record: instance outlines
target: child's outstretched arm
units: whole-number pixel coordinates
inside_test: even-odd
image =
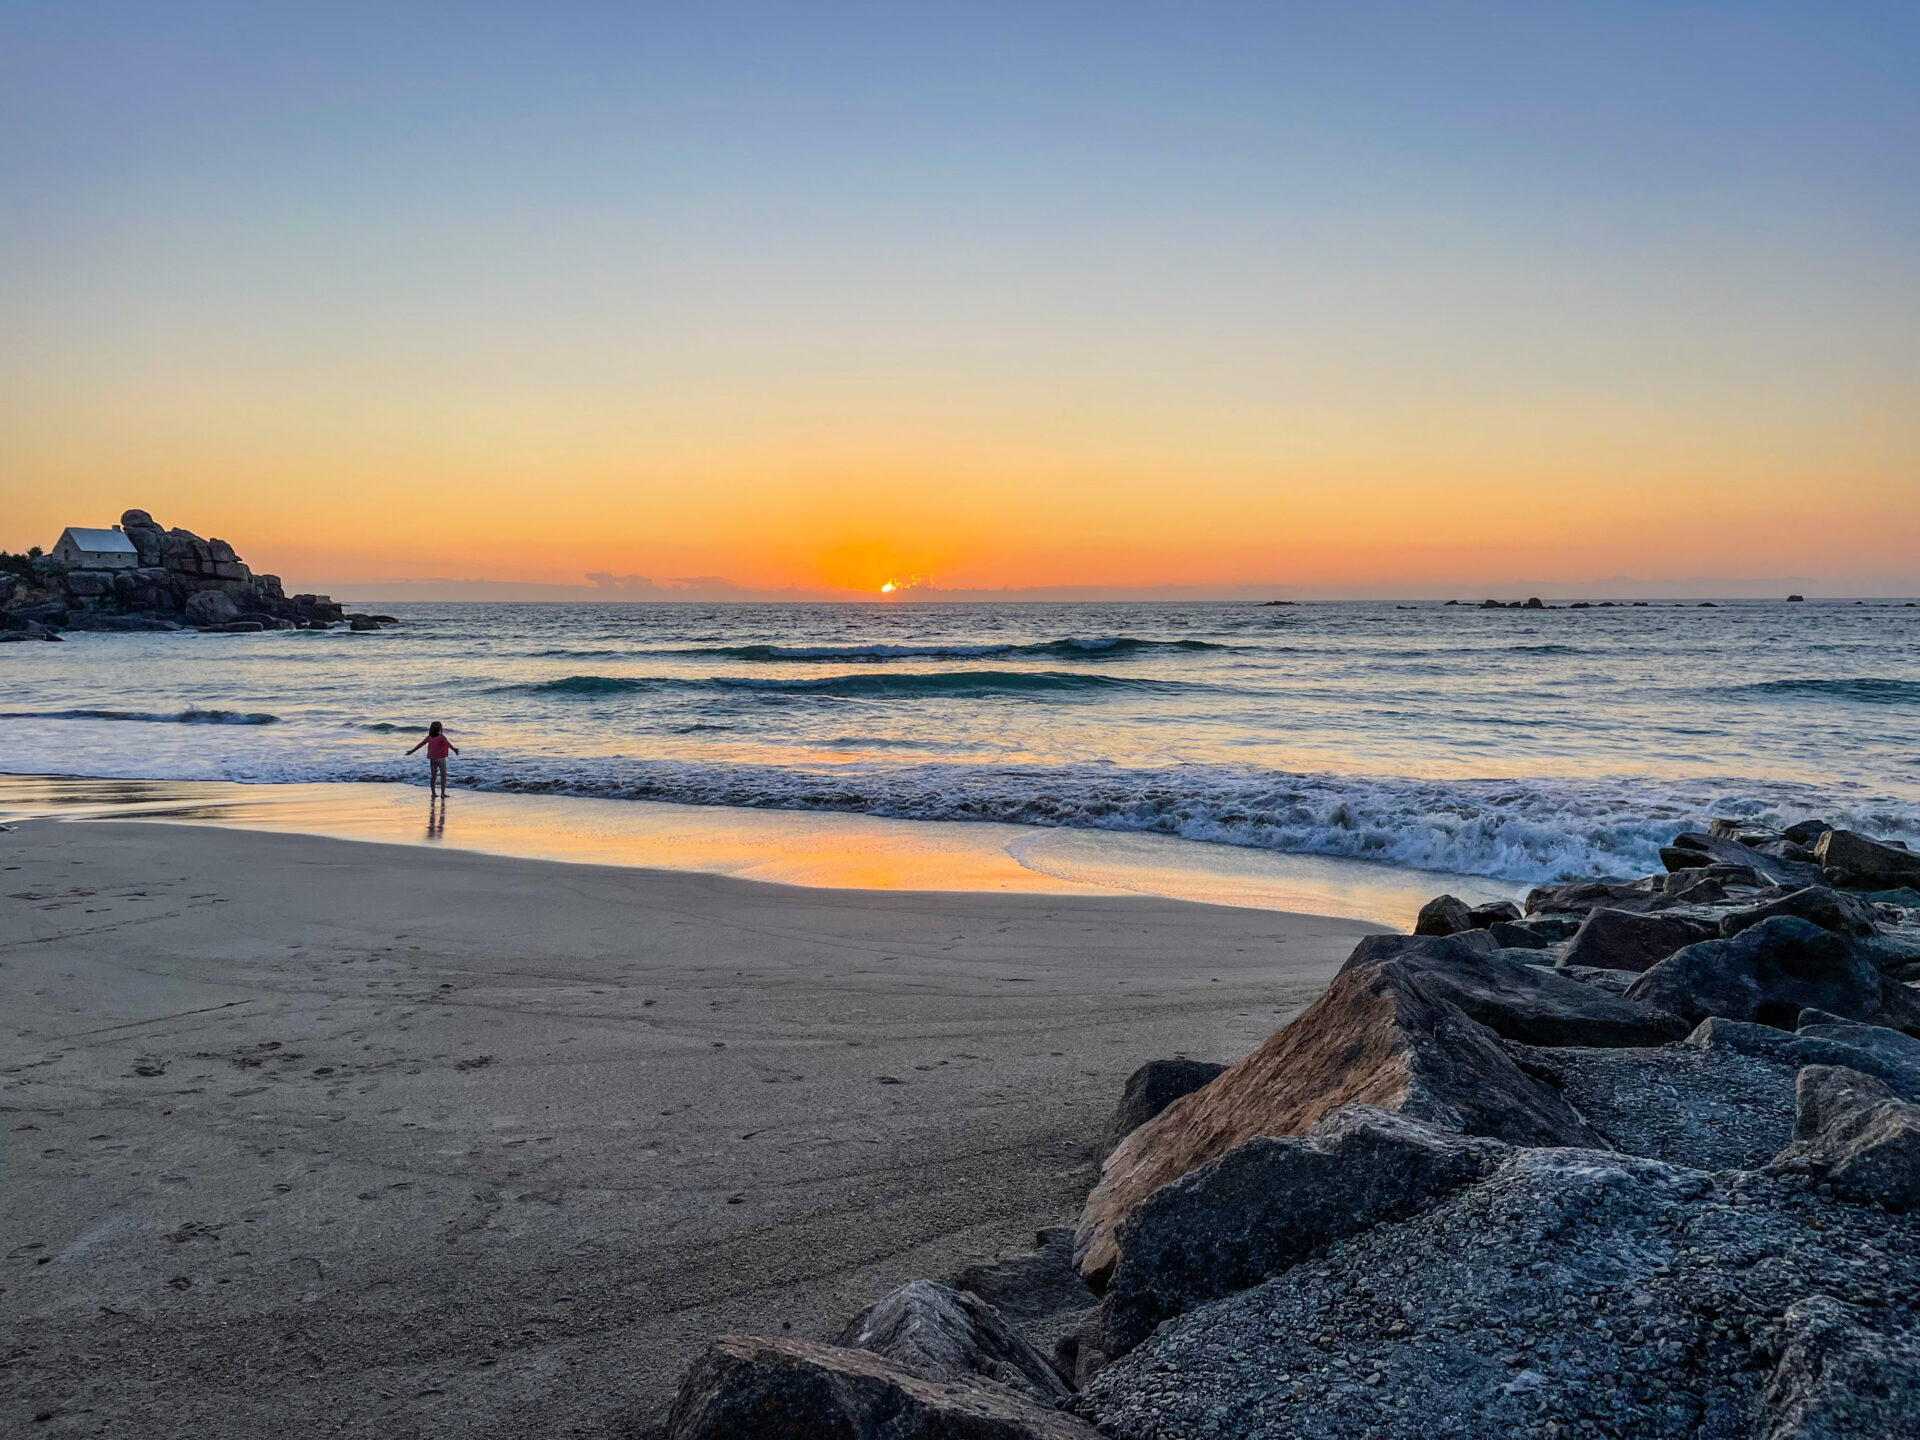
[[[458,746],[453,745],[449,741],[449,747],[455,755],[461,753]]]
[[[405,753],[409,756],[416,752],[428,742],[424,738]]]

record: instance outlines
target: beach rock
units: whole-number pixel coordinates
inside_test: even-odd
[[[842,1347],[873,1352],[920,1379],[940,1382],[984,1377],[1043,1404],[1057,1407],[1070,1398],[1071,1392],[1045,1356],[1012,1331],[992,1306],[976,1294],[928,1280],[914,1280],[892,1292],[851,1321],[836,1343]]]
[[[1670,873],[1693,868],[1703,868],[1712,863],[1712,857],[1700,850],[1675,845],[1661,847],[1658,853],[1661,861]]]
[[[1426,936],[1447,936],[1474,928],[1469,907],[1462,901],[1451,895],[1442,895],[1428,902],[1419,910],[1413,934]]]
[[[1822,878],[1819,865],[1794,861],[1771,856],[1736,841],[1702,832],[1684,832],[1676,836],[1671,846],[1660,851],[1669,871],[1687,867],[1668,860],[1669,851],[1704,855],[1710,863],[1740,868],[1749,868],[1768,881],[1796,886],[1820,883]]]
[[[1782,838],[1805,847],[1814,847],[1822,835],[1834,827],[1823,819],[1811,818],[1783,827],[1780,833]]]
[[[1774,916],[1730,938],[1705,941],[1687,947],[1647,970],[1628,992],[1628,998],[1678,1014],[1695,1024],[1712,1015],[1790,1028],[1803,1008],[1818,1008],[1847,1018],[1912,1031],[1920,1028],[1920,998],[1893,980],[1884,980],[1875,962],[1855,944],[1796,916]]]
[[[1649,901],[1655,892],[1655,887],[1637,882],[1615,882],[1597,881],[1535,887],[1525,900],[1525,912],[1530,919],[1547,916],[1582,916],[1598,906],[1622,906]]]
[[[1717,935],[1715,924],[1701,917],[1664,912],[1636,913],[1602,906],[1590,911],[1559,963],[1616,970],[1644,971],[1686,946]]]
[[[1401,1113],[1439,1128],[1526,1145],[1605,1145],[1551,1088],[1519,1071],[1497,1035],[1424,987],[1423,977],[1407,966],[1349,964],[1317,1000],[1238,1064],[1128,1135],[1107,1159],[1076,1230],[1075,1259],[1081,1275],[1099,1291],[1120,1257],[1119,1228],[1149,1196],[1256,1135],[1297,1136],[1343,1105],[1366,1104]]]
[[[1793,1067],[1773,1057],[1754,1056],[1724,1046],[1711,1048],[1677,1045],[1623,1049],[1533,1047],[1515,1055],[1517,1065],[1549,1082],[1619,1152],[1707,1171],[1762,1168],[1792,1139],[1795,1116]]]
[[[965,1268],[947,1281],[954,1289],[972,1292],[991,1305],[1022,1338],[1045,1353],[1053,1353],[1062,1337],[1082,1327],[1099,1300],[1086,1285],[1073,1265],[1073,1227],[1061,1226],[1039,1231],[1033,1251]],[[1070,1358],[1062,1372],[1071,1375],[1073,1367]]]
[[[239,617],[239,608],[224,592],[216,590],[201,590],[192,594],[185,603],[184,610],[187,618],[192,624],[202,627],[216,627],[236,621]]]
[[[1489,928],[1500,922],[1521,922],[1524,916],[1518,904],[1510,900],[1501,900],[1472,907],[1469,911],[1469,920],[1472,928]]]
[[[1501,949],[1549,950],[1567,937],[1566,933],[1578,928],[1576,924],[1550,926],[1534,922],[1496,920],[1489,925],[1486,931]]]
[[[1814,1025],[1795,1033],[1760,1024],[1710,1016],[1686,1038],[1687,1047],[1751,1056],[1785,1067],[1836,1066],[1856,1070],[1879,1079],[1904,1098],[1920,1101],[1920,1053],[1889,1042],[1896,1039],[1912,1046],[1920,1044],[1902,1033],[1885,1027],[1856,1025],[1836,1026]]]
[[[1797,916],[1835,934],[1850,937],[1865,937],[1873,934],[1875,929],[1871,908],[1861,900],[1822,885],[1804,887],[1774,899],[1723,915],[1718,922],[1719,935],[1729,938],[1777,914]]]
[[[1815,1065],[1801,1069],[1796,1086],[1796,1122],[1793,1143],[1776,1157],[1770,1168],[1779,1173],[1810,1175],[1831,1186],[1836,1195],[1864,1204],[1876,1204],[1897,1214],[1920,1208],[1920,1106],[1899,1098],[1888,1085],[1868,1074],[1846,1068]]]
[[[352,631],[359,632],[370,632],[379,631],[382,627],[378,621],[367,615],[355,615],[349,618],[349,626]]]
[[[1325,1118],[1303,1136],[1254,1136],[1203,1167],[1156,1191],[1127,1221],[1120,1236],[1121,1258],[1110,1279],[1101,1315],[1101,1348],[1109,1357],[1123,1354],[1148,1336],[1161,1321],[1209,1300],[1252,1286],[1306,1257],[1314,1248],[1382,1221],[1404,1219],[1436,1198],[1480,1177],[1506,1148],[1497,1142],[1464,1138],[1373,1107],[1356,1104]]]
[[[1092,1379],[1072,1406],[1114,1440],[1423,1440],[1604,1435],[1619,1440],[1747,1440],[1760,1434],[1793,1306],[1820,1294],[1858,1296],[1890,1333],[1912,1325],[1911,1297],[1920,1292],[1919,1220],[1827,1201],[1798,1180],[1741,1172],[1717,1174],[1604,1151],[1515,1149],[1487,1179],[1461,1188],[1405,1221],[1380,1224],[1330,1244],[1324,1255],[1174,1319]],[[1854,1437],[1913,1434],[1904,1389],[1871,1381],[1859,1399],[1871,1424],[1836,1432]]]
[[[1827,830],[1814,846],[1815,856],[1827,877],[1837,883],[1870,890],[1920,882],[1920,854],[1880,843],[1849,830]]]
[[[1127,1079],[1121,1100],[1109,1126],[1107,1142],[1109,1149],[1132,1131],[1161,1113],[1172,1102],[1204,1086],[1227,1069],[1227,1065],[1182,1058],[1150,1061],[1136,1069]]]
[[[1828,1295],[1813,1295],[1795,1303],[1786,1311],[1783,1328],[1784,1348],[1764,1395],[1766,1410],[1755,1433],[1763,1440],[1857,1440],[1868,1436],[1913,1440],[1920,1436],[1920,1337],[1912,1327],[1885,1335],[1866,1322],[1876,1314],[1866,1307],[1851,1307]]]
[[[1566,978],[1545,967],[1472,950],[1453,937],[1408,937],[1370,936],[1358,945],[1344,968],[1393,965],[1414,974],[1424,992],[1448,1002],[1500,1036],[1526,1044],[1624,1046],[1665,1044],[1683,1037],[1691,1027],[1677,1016]]]
[[[1556,972],[1566,978],[1598,988],[1610,994],[1624,997],[1641,972],[1590,966],[1561,966],[1556,967]]]
[[[1083,1422],[991,1382],[976,1380],[927,1381],[869,1352],[790,1340],[723,1336],[714,1341],[685,1375],[667,1420],[664,1440],[1097,1440],[1096,1433]]]
[[[6,629],[0,629],[0,642],[12,642],[44,641],[59,642],[62,637],[51,628],[36,621],[10,616],[4,618],[10,622]]]

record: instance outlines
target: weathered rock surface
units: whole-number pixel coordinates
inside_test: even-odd
[[[1535,1045],[1658,1045],[1682,1038],[1691,1027],[1680,1017],[1572,980],[1532,964],[1477,952],[1451,937],[1411,937],[1370,936],[1358,945],[1346,964],[1346,969],[1386,964],[1402,967],[1418,975],[1421,986],[1504,1038]]]
[[[1713,922],[1699,916],[1670,913],[1637,913],[1601,906],[1590,911],[1562,957],[1560,964],[1643,972],[1689,944],[1715,937],[1719,932]]]
[[[1526,897],[1525,910],[1528,917],[1558,915],[1582,916],[1592,909],[1604,905],[1617,907],[1650,901],[1658,891],[1654,883],[1593,881],[1535,887]]]
[[[1472,928],[1488,928],[1497,922],[1519,922],[1524,918],[1519,905],[1509,900],[1500,900],[1471,907],[1468,914]]]
[[[991,1382],[974,1380],[927,1381],[871,1353],[798,1341],[722,1336],[709,1347],[683,1380],[667,1422],[666,1440],[1096,1440],[1096,1432],[1083,1422]]]
[[[1448,936],[1474,928],[1471,910],[1464,902],[1451,895],[1441,895],[1423,905],[1417,916],[1413,934],[1425,936]]]
[[[1791,1139],[1795,1118],[1793,1062],[1774,1056],[1757,1056],[1725,1047],[1669,1046],[1625,1049],[1549,1048],[1515,1049],[1516,1064],[1552,1085],[1619,1152],[1704,1170],[1757,1169],[1767,1164]]]
[[[1882,1080],[1905,1098],[1920,1100],[1920,1068],[1910,1053],[1892,1048],[1879,1037],[1893,1036],[1910,1044],[1920,1044],[1902,1033],[1883,1027],[1848,1024],[1843,1030],[1818,1025],[1793,1033],[1758,1024],[1710,1016],[1687,1037],[1686,1045],[1691,1048],[1741,1054],[1795,1068],[1813,1065],[1839,1066],[1860,1071]]]
[[[1920,1209],[1920,1106],[1899,1098],[1890,1086],[1868,1074],[1846,1068],[1815,1065],[1801,1070],[1797,1081],[1794,1143],[1781,1152],[1771,1168],[1783,1173],[1812,1175],[1831,1185],[1837,1195],[1897,1212]]]
[[[1822,835],[1814,847],[1815,857],[1829,879],[1839,883],[1866,889],[1883,889],[1905,884],[1920,882],[1920,854],[1883,844],[1850,830],[1829,830]]]
[[[1766,1390],[1761,1440],[1862,1440],[1868,1436],[1897,1440],[1920,1440],[1920,1336],[1910,1329],[1884,1334],[1871,1327],[1880,1317],[1872,1307],[1848,1306],[1830,1296],[1818,1295],[1794,1303],[1787,1311],[1782,1328],[1787,1343]]]
[[[1721,917],[1718,924],[1719,935],[1729,938],[1767,919],[1780,915],[1796,916],[1835,934],[1851,937],[1871,936],[1875,929],[1873,911],[1864,901],[1822,885],[1804,887],[1760,904],[1733,911]]]
[[[1627,997],[1679,1014],[1696,1024],[1710,1015],[1790,1027],[1803,1007],[1822,1009],[1847,1018],[1909,1030],[1920,1028],[1920,999],[1896,981],[1884,980],[1878,966],[1850,941],[1794,916],[1775,916],[1729,939],[1711,940],[1689,946],[1643,973]]]
[[[1119,1237],[1122,1257],[1111,1277],[1102,1311],[1100,1347],[1109,1357],[1127,1352],[1165,1319],[1212,1299],[1249,1287],[1304,1258],[1314,1248],[1385,1220],[1402,1219],[1436,1198],[1480,1177],[1506,1149],[1500,1143],[1443,1132],[1372,1106],[1348,1106],[1323,1120],[1304,1136],[1251,1138],[1203,1167],[1154,1193],[1126,1222]]]
[[[1607,1152],[1518,1149],[1486,1180],[1458,1191],[1419,1215],[1332,1243],[1324,1256],[1177,1318],[1091,1380],[1073,1406],[1115,1440],[1361,1440],[1481,1440],[1486,1437],[1606,1434],[1626,1440],[1743,1440],[1770,1432],[1804,1387],[1776,1368],[1805,1329],[1791,1310],[1813,1295],[1845,1295],[1888,1337],[1911,1331],[1920,1294],[1920,1222],[1819,1198],[1806,1182],[1738,1172],[1716,1175]],[[1913,1433],[1904,1387],[1874,1383],[1860,1389],[1854,1428],[1828,1432],[1860,1437]],[[1837,1336],[1817,1372],[1882,1374],[1885,1361],[1861,1336]]]
[[[1109,1148],[1141,1125],[1154,1118],[1173,1102],[1209,1083],[1229,1067],[1223,1064],[1180,1058],[1148,1061],[1129,1076],[1108,1132]]]
[[[942,1382],[978,1377],[993,1381],[1055,1408],[1072,1394],[1046,1356],[1013,1331],[991,1305],[976,1294],[922,1278],[900,1287],[850,1321],[836,1344],[874,1353],[921,1379]]]
[[[1703,855],[1713,864],[1750,868],[1769,881],[1797,886],[1821,883],[1821,865],[1776,857],[1731,839],[1700,832],[1684,832],[1676,837],[1671,848],[1661,850],[1661,855],[1670,870],[1684,868],[1669,858],[1669,852],[1691,852]]]
[[[1390,964],[1345,967],[1319,999],[1237,1065],[1128,1135],[1107,1159],[1076,1230],[1076,1262],[1082,1275],[1099,1290],[1120,1257],[1119,1228],[1155,1190],[1190,1173],[1256,1135],[1300,1135],[1332,1111],[1356,1102],[1396,1111],[1440,1128],[1532,1145],[1605,1145],[1556,1092],[1517,1069],[1498,1036],[1424,988],[1417,973]]]
[[[1061,1357],[1057,1348],[1064,1337],[1077,1335],[1090,1321],[1099,1299],[1084,1282],[1073,1264],[1073,1228],[1061,1225],[1038,1233],[1033,1251],[962,1269],[947,1282],[954,1288],[974,1293],[993,1306],[1016,1333],[1044,1354],[1054,1356],[1056,1368],[1072,1373],[1072,1355]]]

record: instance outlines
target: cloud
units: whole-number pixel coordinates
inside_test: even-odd
[[[604,590],[630,592],[643,592],[659,589],[649,577],[638,575],[615,575],[609,572],[590,572],[585,577],[598,588]]]

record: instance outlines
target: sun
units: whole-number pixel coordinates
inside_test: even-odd
[[[897,587],[893,581],[886,581],[880,588],[880,593],[884,595],[893,593]]]

